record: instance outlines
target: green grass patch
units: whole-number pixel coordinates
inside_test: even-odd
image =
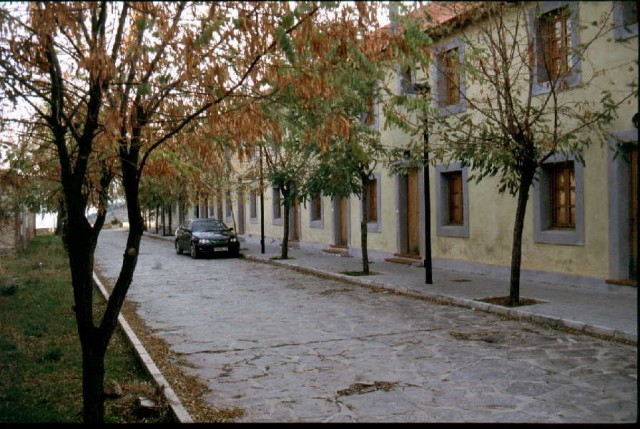
[[[59,237],[52,235],[38,235],[26,250],[15,257],[4,256],[0,263],[0,318],[0,423],[76,423],[82,421],[82,357],[73,307],[73,297],[68,262]],[[151,379],[144,370],[119,328],[110,343],[105,362],[106,369],[105,386],[114,380],[123,388],[121,397],[106,400],[106,423],[149,422],[170,422],[166,408],[159,416],[145,417],[137,415],[135,406],[139,396],[154,397],[155,388]],[[98,321],[106,304],[97,290],[94,299]]]

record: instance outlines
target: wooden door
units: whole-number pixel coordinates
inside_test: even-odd
[[[239,235],[243,235],[245,232],[245,195],[244,190],[238,190],[238,200],[237,223],[237,231],[236,231]]]
[[[416,171],[408,174],[407,181],[407,253],[411,255],[420,256],[419,219],[419,197],[418,172]]]
[[[291,208],[289,232],[289,239],[292,241],[299,241],[300,237],[300,221],[299,204],[297,198],[293,204]]]
[[[348,206],[346,198],[341,198],[339,204],[338,227],[338,231],[337,240],[336,244],[340,246],[348,246]]]

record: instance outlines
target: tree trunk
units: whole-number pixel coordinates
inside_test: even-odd
[[[68,250],[68,225],[66,205],[64,198],[59,200],[59,209],[57,214],[56,229],[55,234],[60,236],[62,240],[64,250],[67,252]]]
[[[84,403],[83,416],[83,421],[85,424],[96,423],[104,423],[104,382],[105,368],[104,364],[106,347],[100,347],[98,343],[97,339],[82,344],[83,354],[83,399]]]
[[[232,219],[233,227],[234,230],[237,234],[237,225],[235,216],[235,212],[232,203],[230,206],[230,211]],[[230,199],[229,201],[231,201]]]
[[[160,206],[158,205],[156,206],[155,215],[155,233],[158,234],[159,230],[159,218]]]
[[[282,189],[283,198],[284,202],[284,210],[283,216],[284,226],[282,246],[281,255],[281,259],[285,260],[288,259],[288,251],[289,235],[290,221],[289,216],[290,208],[290,204],[289,199],[290,193],[287,189]]]
[[[96,243],[96,236],[84,214],[84,206],[80,192],[67,192],[68,252],[74,296],[74,309],[77,323],[77,327],[83,355],[83,420],[85,424],[92,423],[102,423],[104,415],[103,381],[104,373],[104,355],[108,339],[103,338],[100,331],[94,326],[93,313],[93,279],[94,255]]]
[[[117,325],[117,319],[133,277],[137,262],[144,224],[138,201],[139,185],[139,177],[137,169],[137,151],[132,147],[132,155],[127,155],[121,151],[122,182],[127,204],[127,209],[130,227],[120,273],[109,298],[99,326],[95,327],[93,312],[93,283],[94,255],[98,237],[104,222],[106,213],[99,211],[96,221],[92,227],[85,216],[86,201],[83,197],[81,182],[77,180],[70,180],[63,174],[67,211],[68,223],[69,257],[74,297],[74,308],[83,356],[83,422],[87,424],[104,423],[104,361],[106,351]],[[104,177],[100,184],[107,190],[111,179]]]
[[[360,229],[361,233],[361,248],[362,256],[363,274],[367,275],[370,274],[368,252],[368,205],[369,197],[367,191],[369,180],[368,175],[361,175],[362,185],[362,213]]]
[[[165,236],[166,236],[166,230],[165,211],[165,205],[163,205],[161,209],[162,223],[162,235]]]
[[[520,280],[522,247],[522,238],[524,222],[529,195],[529,191],[535,175],[536,165],[525,166],[521,177],[517,204],[516,217],[514,225],[513,236],[511,265],[510,286],[510,292],[509,305],[514,306],[519,305],[520,295]]]

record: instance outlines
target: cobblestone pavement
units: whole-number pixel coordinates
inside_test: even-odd
[[[138,313],[157,336],[161,337],[186,361],[185,371],[198,377],[212,389],[207,399],[214,407],[239,407],[247,410],[242,422],[450,422],[629,423],[637,421],[637,347],[551,330],[525,322],[502,319],[495,315],[432,303],[299,273],[288,269],[239,259],[220,258],[195,260],[175,253],[171,241],[144,238],[137,270],[127,299],[139,304]],[[113,282],[121,265],[125,231],[104,231],[96,252],[96,266],[103,276]]]

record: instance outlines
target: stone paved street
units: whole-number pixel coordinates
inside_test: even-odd
[[[138,315],[188,363],[185,370],[201,379],[212,389],[208,399],[214,407],[240,407],[246,410],[244,422],[534,422],[629,423],[637,421],[637,347],[581,335],[575,335],[464,308],[440,305],[389,293],[374,292],[358,286],[319,278],[272,265],[227,258],[193,260],[187,256],[174,254],[172,241],[145,238],[128,300],[138,303]],[[126,235],[124,231],[103,231],[96,253],[96,267],[105,278],[113,282],[120,267]]]

